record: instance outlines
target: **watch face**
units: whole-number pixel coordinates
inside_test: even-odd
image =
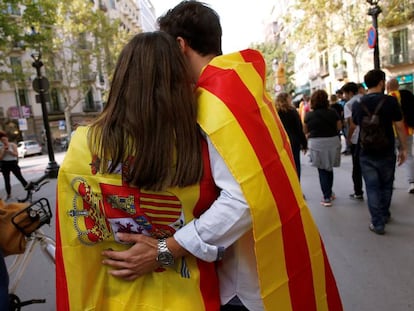
[[[157,261],[159,261],[162,265],[167,266],[173,265],[174,263],[174,258],[172,254],[168,252],[162,252],[158,254]]]

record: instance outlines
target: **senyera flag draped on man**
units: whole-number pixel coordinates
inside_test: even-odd
[[[261,293],[266,310],[303,311],[342,310],[342,305],[334,277],[318,230],[303,197],[291,153],[287,136],[264,89],[265,81],[265,63],[260,53],[252,49],[214,58],[202,72],[197,85],[197,94],[199,106],[199,123],[225,161],[236,180],[240,183],[242,190],[251,209],[255,242],[255,248]]]

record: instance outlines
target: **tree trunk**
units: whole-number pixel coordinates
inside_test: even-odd
[[[67,138],[70,139],[72,130],[71,117],[71,110],[67,105],[64,110],[65,119],[67,134]]]

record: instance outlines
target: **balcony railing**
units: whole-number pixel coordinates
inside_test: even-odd
[[[392,67],[402,65],[414,64],[414,53],[413,51],[409,51],[407,52],[395,54],[387,54],[382,56],[382,66],[385,67]]]
[[[96,79],[97,73],[95,72],[85,72],[87,73],[82,73],[82,77],[81,75],[82,81],[87,82],[94,82]]]
[[[102,104],[99,102],[96,101],[92,103],[84,103],[83,108],[83,112],[101,112],[102,110]]]
[[[341,81],[347,78],[348,76],[347,70],[343,68],[335,68],[334,71],[335,79],[339,80],[340,81]]]

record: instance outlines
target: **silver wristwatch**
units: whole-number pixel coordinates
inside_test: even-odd
[[[174,258],[167,246],[166,239],[164,238],[158,240],[158,254],[156,260],[163,266],[172,266],[174,263]]]

